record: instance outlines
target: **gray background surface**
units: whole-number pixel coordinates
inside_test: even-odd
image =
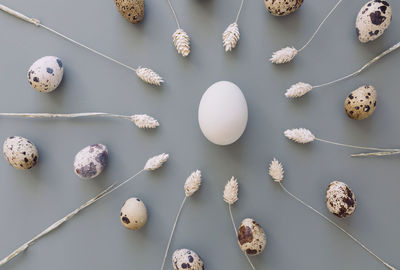
[[[285,185],[292,191],[335,220],[395,266],[400,267],[399,249],[400,191],[399,158],[352,159],[348,156],[355,151],[319,143],[303,146],[289,142],[281,133],[287,128],[306,127],[322,138],[367,146],[396,147],[399,142],[399,56],[396,52],[357,77],[330,87],[321,88],[301,100],[289,101],[283,95],[286,88],[297,81],[322,83],[353,71],[369,59],[398,41],[400,25],[398,1],[391,1],[394,15],[392,25],[382,38],[370,44],[359,43],[354,30],[355,16],[365,1],[344,1],[328,21],[314,42],[289,65],[275,66],[266,61],[274,50],[286,45],[301,47],[336,1],[307,0],[298,12],[289,17],[277,18],[267,14],[262,0],[247,0],[240,19],[241,41],[231,54],[224,53],[221,43],[221,33],[234,19],[240,0],[173,0],[182,25],[192,38],[192,53],[186,60],[177,55],[170,36],[177,28],[165,1],[147,0],[145,19],[139,26],[128,23],[117,11],[112,1],[7,0],[2,3],[41,20],[45,24],[129,64],[148,66],[160,73],[167,81],[163,87],[155,88],[143,83],[127,70],[51,34],[6,14],[0,13],[1,31],[0,73],[1,91],[0,106],[2,112],[67,112],[102,111],[125,114],[147,113],[159,119],[162,126],[153,132],[139,130],[127,122],[113,119],[41,120],[1,119],[0,139],[17,134],[33,140],[40,152],[40,165],[29,171],[16,171],[2,157],[0,184],[0,256],[5,256],[15,248],[116,180],[122,180],[141,169],[147,158],[161,152],[168,152],[171,156],[166,167],[154,173],[145,173],[128,185],[92,206],[8,264],[3,269],[159,269],[175,214],[184,194],[183,185],[186,178],[194,169],[202,169],[205,181],[200,191],[188,201],[178,226],[171,250],[186,247],[194,250],[204,259],[207,269],[250,269],[237,245],[222,194],[226,182],[233,174],[240,180],[240,199],[233,209],[237,224],[245,217],[254,217],[264,228],[268,237],[267,247],[263,254],[252,259],[257,269],[385,269],[382,265],[339,231],[287,196],[266,174],[266,164],[276,156],[286,165]],[[203,93],[213,82],[229,79],[243,89],[249,108],[249,122],[244,137],[229,147],[218,147],[208,142],[201,133],[197,121],[197,107]],[[64,61],[65,73],[62,85],[52,94],[41,94],[31,89],[26,78],[27,69],[37,59],[46,55],[57,55]],[[73,156],[83,147],[94,143],[106,143],[110,152],[110,165],[95,181],[78,180],[72,169]],[[338,179],[347,182],[356,194],[359,208],[352,217],[341,221],[328,213],[324,203],[324,193],[329,182]],[[349,92],[367,82],[377,87],[379,102],[375,114],[365,121],[355,122],[344,115],[343,102]],[[125,230],[119,222],[120,206],[131,196],[141,197],[148,207],[149,221],[145,228],[136,232]],[[168,255],[167,269],[172,269]]]

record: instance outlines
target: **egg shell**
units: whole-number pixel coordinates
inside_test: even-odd
[[[120,217],[121,222],[125,228],[132,230],[137,230],[141,228],[146,224],[147,220],[147,210],[145,205],[141,199],[137,198],[133,197],[133,198],[128,199],[121,208]]]
[[[11,136],[13,137],[8,137],[5,141],[3,145],[3,153],[5,157],[10,164],[12,166],[17,169],[25,170],[30,169],[36,165],[38,161],[39,156],[38,151],[35,145],[27,139],[19,136]]]
[[[107,164],[108,160],[108,151],[106,146],[102,144],[94,144],[84,148],[77,153],[75,157],[73,166],[75,174],[81,178],[86,179],[92,179],[99,175],[103,171]]]
[[[130,22],[134,24],[138,23],[142,20],[144,16],[144,12],[145,4],[144,0],[114,0],[114,2],[118,10],[123,17]]]
[[[326,193],[326,204],[329,211],[335,215],[341,218],[347,217],[354,213],[357,205],[356,199],[354,194],[348,185],[342,182],[338,181],[334,181],[329,184]]]
[[[174,252],[172,256],[172,262],[174,270],[182,270],[186,269],[195,270],[204,270],[204,264],[202,260],[194,251],[187,249],[179,249],[175,251]]]
[[[242,92],[238,86],[231,82],[225,81],[220,81],[210,86],[203,95],[199,104],[198,119],[201,131],[208,140],[217,145],[228,145],[233,143],[239,139],[246,128],[248,117],[248,109],[246,100]]]
[[[344,105],[345,111],[348,116],[353,119],[358,120],[362,120],[367,118],[373,114],[376,108],[377,100],[377,95],[376,91],[374,87],[369,85],[364,85],[351,92],[346,99]]]
[[[261,253],[265,249],[266,243],[266,237],[265,233],[263,229],[255,220],[250,218],[245,218],[241,223],[238,230],[238,243],[241,250],[249,255],[257,255]]]
[[[290,14],[294,12],[303,4],[303,0],[264,0],[264,1],[266,8],[272,15],[277,16],[285,16]]]
[[[364,43],[375,40],[382,35],[389,26],[391,22],[392,18],[392,9],[390,5],[387,1],[379,0],[373,0],[368,2],[362,7],[357,16],[356,23],[356,28],[358,37],[360,42]]]
[[[35,61],[29,69],[27,74],[30,85],[36,90],[40,92],[46,92],[46,93],[54,91],[59,85],[62,80],[63,76],[63,66],[62,62],[58,57],[52,56],[45,56]]]

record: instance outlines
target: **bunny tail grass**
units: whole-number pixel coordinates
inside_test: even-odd
[[[158,121],[152,117],[144,114],[137,114],[129,116],[125,115],[114,114],[101,112],[87,112],[83,113],[71,113],[67,114],[49,113],[0,113],[0,117],[9,117],[34,118],[41,118],[39,119],[48,118],[69,118],[92,117],[103,117],[116,118],[128,120],[132,121],[136,126],[142,129],[146,129],[155,128],[159,126]]]
[[[180,206],[174,222],[172,229],[167,245],[163,259],[161,267],[161,270],[163,270],[165,265],[166,260],[169,250],[172,240],[176,227],[178,221],[185,203],[187,198],[188,198],[186,195],[182,202]]]
[[[339,0],[323,20],[319,25],[311,37],[305,44],[301,49],[297,50],[296,48],[292,47],[286,47],[273,53],[272,57],[270,58],[270,62],[274,64],[282,64],[291,62],[295,57],[296,55],[307,47],[315,37],[317,33],[318,33],[322,26],[328,18],[334,11],[343,0]]]
[[[238,232],[237,231],[235,222],[233,216],[231,208],[231,204],[228,203],[228,208],[231,220],[235,233],[236,237],[238,236]],[[256,269],[252,263],[248,255],[246,254],[248,253],[243,252],[243,253],[248,261],[250,265],[253,270],[257,270]]]
[[[283,190],[283,191],[306,207],[314,212],[320,216],[340,230],[348,236],[371,255],[374,257],[387,267],[388,269],[393,270],[398,270],[386,262],[369,249],[361,242],[341,227],[332,220],[314,208],[310,205],[306,203],[302,200],[290,192],[283,186],[282,182],[278,182]]]
[[[235,48],[240,38],[240,34],[238,26],[239,25],[235,22],[234,22],[227,27],[222,36],[223,44],[224,47],[226,52],[230,51]]]
[[[179,28],[172,34],[174,46],[176,47],[178,54],[180,54],[184,57],[188,56],[190,53],[190,38],[189,36],[183,29]]]
[[[27,242],[14,251],[9,255],[2,260],[0,262],[0,266],[4,265],[10,261],[15,257],[32,245],[38,240],[42,237],[48,234],[69,220],[77,214],[82,210],[89,206],[110,192],[114,186],[115,185],[112,185],[106,189],[90,200],[82,205],[78,208],[73,211],[47,228],[43,231]]]
[[[360,68],[354,72],[329,82],[317,85],[313,85],[306,83],[299,82],[299,83],[293,85],[286,91],[285,96],[289,98],[296,98],[300,97],[304,95],[313,89],[331,85],[344,80],[355,76],[358,75],[380,59],[392,52],[400,48],[400,42],[399,42],[394,45],[377,56],[368,62]]]
[[[45,25],[41,24],[41,22],[35,18],[31,18],[27,16],[0,4],[0,10],[1,10],[20,19],[30,23],[37,26],[41,27],[56,35],[69,41],[79,46],[92,52],[93,53],[98,55],[111,61],[132,71],[136,72],[138,71],[134,68],[111,57],[101,52],[91,48],[55,30]],[[160,85],[161,84],[156,84],[143,80],[148,83],[156,85]]]

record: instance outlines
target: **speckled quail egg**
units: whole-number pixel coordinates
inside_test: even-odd
[[[114,0],[114,2],[118,10],[123,17],[130,22],[134,24],[138,23],[143,19],[144,15],[145,1],[143,0]]]
[[[245,252],[249,255],[257,255],[261,253],[264,249],[266,245],[266,237],[265,233],[263,229],[255,220],[250,218],[245,218],[241,223],[238,230],[238,241],[239,245],[243,252]]]
[[[108,160],[108,151],[106,146],[102,144],[94,144],[84,148],[77,153],[75,157],[73,165],[76,175],[84,179],[91,179],[97,176],[103,171],[107,164]]]
[[[303,0],[264,0],[265,5],[267,10],[273,15],[278,16],[285,16],[290,14],[294,12],[303,4]]]
[[[392,9],[390,5],[387,1],[379,0],[372,0],[365,4],[361,9],[357,16],[356,23],[356,28],[359,40],[363,43],[375,40],[384,33],[384,32],[389,26],[391,22],[392,18]]]
[[[377,101],[377,95],[376,91],[374,87],[369,85],[364,85],[351,92],[346,99],[344,105],[345,111],[348,116],[353,119],[358,120],[362,120],[371,116],[374,112],[376,107]]]
[[[36,165],[38,161],[39,156],[38,151],[34,144],[27,139],[22,137],[16,136],[11,136],[13,137],[8,137],[5,141],[3,145],[3,153],[5,157],[8,161],[14,168],[19,169],[25,170],[30,169]]]
[[[51,92],[56,89],[59,85],[63,77],[63,65],[61,61],[58,57],[52,56],[46,56],[39,59],[32,64],[28,71],[28,80],[31,86],[36,90],[40,92]]]
[[[204,270],[204,264],[202,260],[194,251],[187,249],[179,249],[175,251],[174,252],[172,256],[172,262],[174,270],[181,270],[185,269],[196,270]]]
[[[329,211],[338,217],[343,218],[353,214],[356,208],[356,199],[354,194],[351,190],[348,185],[342,182],[338,181],[334,181],[329,184],[326,193],[326,204]]]
[[[132,230],[137,230],[141,228],[146,224],[147,220],[147,210],[145,205],[141,199],[132,197],[134,198],[132,198],[128,199],[121,208],[120,217],[121,222],[125,228]]]

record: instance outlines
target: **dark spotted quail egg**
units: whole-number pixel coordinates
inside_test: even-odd
[[[326,193],[326,204],[329,211],[338,217],[343,218],[353,214],[356,208],[356,199],[354,194],[351,190],[348,185],[342,182],[338,181],[334,181],[329,184]]]
[[[303,0],[264,0],[265,5],[267,10],[273,15],[278,16],[285,16],[296,11],[303,3]]]
[[[385,30],[389,27],[392,19],[392,9],[390,5],[387,1],[381,0],[372,0],[365,4],[361,9],[357,16],[356,23],[356,28],[359,40],[363,43],[365,43],[376,39],[383,34]]]
[[[121,209],[120,216],[121,223],[122,223],[125,228],[132,230],[137,230],[141,228],[146,224],[147,220],[147,210],[145,205],[141,199],[137,198],[129,198],[124,204]]]
[[[349,94],[345,101],[344,106],[346,114],[351,118],[357,120],[362,120],[371,116],[374,112],[376,107],[377,101],[377,95],[376,91],[374,87],[369,85],[364,85],[355,90]]]
[[[3,153],[8,162],[15,168],[25,170],[30,169],[36,165],[38,161],[38,151],[34,144],[27,139],[22,137],[17,136],[13,136],[6,139],[3,145]]]
[[[114,0],[114,2],[118,10],[123,17],[130,22],[134,24],[138,23],[143,19],[144,15],[144,11],[145,1],[143,0]]]
[[[179,249],[174,252],[172,256],[172,262],[174,270],[182,270],[186,269],[195,270],[204,270],[204,264],[202,260],[194,251],[187,249]]]
[[[32,64],[28,71],[28,80],[31,86],[36,90],[40,92],[50,92],[56,89],[59,85],[63,77],[63,65],[61,61],[58,57],[52,56],[46,56],[39,59]]]
[[[239,245],[243,252],[247,253],[249,255],[257,255],[261,253],[264,249],[266,245],[266,237],[265,233],[263,229],[255,220],[250,218],[247,218],[242,221],[238,230],[238,241]]]
[[[84,148],[76,154],[73,165],[76,175],[84,179],[91,179],[99,175],[104,169],[107,164],[108,160],[108,152],[107,147],[102,144],[94,144]]]

